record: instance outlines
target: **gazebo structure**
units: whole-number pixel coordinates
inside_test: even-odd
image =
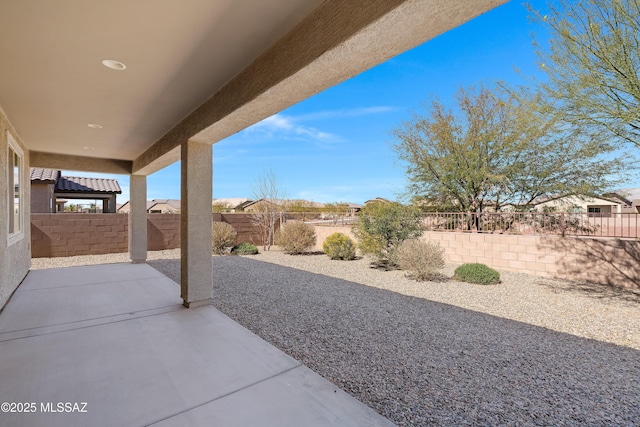
[[[91,201],[101,200],[102,204],[101,213],[116,213],[116,195],[122,192],[117,180],[104,178],[75,177],[71,176],[62,176],[60,170],[56,170],[41,168],[30,168],[31,190],[31,213],[52,213],[64,211],[64,205],[67,199],[77,199]]]

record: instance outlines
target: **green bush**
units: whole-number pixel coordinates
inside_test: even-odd
[[[417,280],[422,281],[432,280],[438,276],[438,272],[444,267],[444,249],[436,242],[418,240],[417,238],[403,241],[400,245],[391,255],[390,260],[401,269],[409,272],[411,277]]]
[[[231,254],[240,255],[254,255],[259,253],[258,248],[254,245],[250,243],[244,242],[243,242],[231,248]]]
[[[466,282],[487,285],[492,284],[496,284],[500,282],[500,274],[495,270],[483,264],[475,263],[470,263],[459,266],[454,273],[454,279]]]
[[[290,222],[283,226],[276,235],[276,245],[280,246],[289,254],[301,254],[310,250],[316,243],[316,236],[314,227],[308,224],[300,222]]]
[[[218,221],[214,221],[212,225],[212,253],[219,255],[224,254],[227,248],[231,247],[234,245],[237,235],[236,231],[230,224]]]
[[[322,247],[324,253],[334,260],[351,260],[355,259],[356,255],[355,245],[352,239],[341,233],[333,233],[324,240]]]
[[[353,229],[354,234],[358,240],[359,248],[362,253],[376,257],[381,264],[394,264],[390,257],[393,252],[404,240],[417,238],[421,236],[425,229],[422,212],[417,208],[392,202],[373,202],[366,205],[359,213],[359,219]]]

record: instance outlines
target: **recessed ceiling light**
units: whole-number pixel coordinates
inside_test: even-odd
[[[103,65],[109,68],[116,70],[124,70],[126,69],[126,65],[116,60],[108,59],[106,59],[101,61]]]
[[[91,146],[84,146],[83,149],[88,150],[92,150],[95,148]]]
[[[91,123],[92,124],[88,124],[87,126],[94,129],[101,129],[103,126],[99,124]]]

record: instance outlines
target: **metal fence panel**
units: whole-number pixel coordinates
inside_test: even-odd
[[[425,223],[428,230],[436,231],[476,232],[506,234],[541,235],[557,235],[631,238],[638,238],[640,234],[638,229],[640,213],[611,213],[605,214],[583,213],[554,213],[532,212],[484,212],[482,213],[425,213]]]

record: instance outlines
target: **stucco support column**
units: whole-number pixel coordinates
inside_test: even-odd
[[[112,194],[108,202],[108,212],[111,213],[116,213],[117,211],[116,194]]]
[[[142,175],[130,175],[130,208],[128,222],[128,234],[129,252],[130,258],[133,263],[145,263],[147,256],[147,216],[146,205],[147,191],[146,176]]]
[[[212,300],[213,279],[212,274],[212,248],[211,244],[212,224],[212,144],[192,141],[188,141],[181,144],[181,297],[186,307],[193,307],[210,304]]]
[[[105,213],[116,213],[116,195],[112,193],[109,197],[102,200],[102,212]]]

